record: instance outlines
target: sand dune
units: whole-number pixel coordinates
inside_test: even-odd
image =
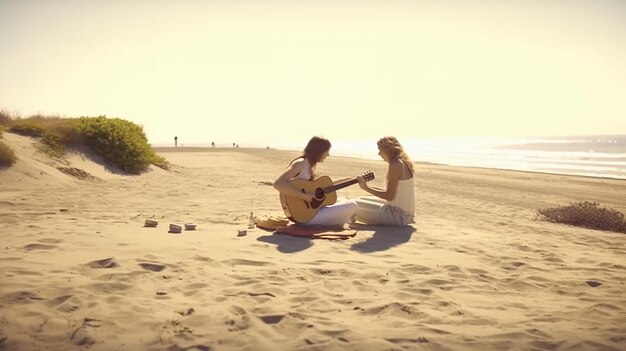
[[[159,153],[175,165],[170,172],[155,168],[140,176],[128,176],[107,167],[87,153],[77,153],[64,160],[50,160],[35,151],[31,139],[5,133],[5,139],[16,151],[20,160],[13,168],[0,170],[0,350],[441,350],[626,350],[626,235],[534,221],[535,209],[586,200],[596,201],[626,213],[625,181],[431,165],[417,165],[417,224],[408,228],[354,226],[359,234],[348,240],[327,241],[292,237],[255,229],[237,238],[237,229],[244,228],[251,211],[258,215],[282,215],[272,181],[296,153],[262,149],[159,149]],[[367,169],[375,170],[379,186],[384,178],[385,163],[331,156],[318,170],[334,177],[355,176]],[[197,223],[197,230],[168,234],[168,224]],[[58,167],[79,168],[95,178],[81,179],[59,171]],[[357,186],[340,190],[340,196],[364,196]],[[146,218],[160,221],[156,228],[142,227]]]

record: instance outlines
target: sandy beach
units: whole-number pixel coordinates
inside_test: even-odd
[[[626,350],[626,235],[535,221],[536,209],[590,200],[626,213],[626,181],[426,164],[416,165],[417,222],[409,228],[358,227],[355,238],[333,241],[280,235],[257,228],[238,238],[237,230],[246,227],[249,215],[283,215],[272,181],[298,152],[260,149],[216,149],[165,148],[156,151],[174,165],[170,171],[154,167],[140,176],[127,175],[108,168],[89,155],[74,153],[63,161],[50,159],[37,152],[30,138],[4,133],[4,141],[15,149],[19,163],[0,172],[0,350],[509,350]],[[317,168],[318,172],[335,178],[356,176],[371,168],[376,175],[375,185],[384,185],[385,162],[333,156]],[[174,234],[168,233],[168,224],[197,223],[197,230]],[[339,191],[339,196],[354,197],[367,195],[356,185]],[[81,179],[59,171],[58,167],[82,170],[92,177]],[[146,218],[160,221],[156,228],[142,227]]]

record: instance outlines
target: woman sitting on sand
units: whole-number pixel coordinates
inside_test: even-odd
[[[282,174],[278,177],[274,183],[274,188],[284,195],[291,197],[300,198],[310,203],[315,198],[313,194],[303,193],[289,183],[290,180],[296,178],[307,180],[313,180],[315,168],[317,164],[323,162],[328,155],[332,144],[324,137],[314,136],[308,143],[302,155],[291,161],[289,165]],[[335,204],[321,207],[312,219],[304,224],[309,225],[338,226],[347,222],[353,217],[357,209],[357,205],[353,200],[340,199]]]
[[[360,187],[376,197],[363,197],[356,200],[357,206],[356,219],[362,223],[374,225],[405,226],[414,222],[415,202],[414,167],[412,162],[396,138],[391,136],[382,138],[377,142],[379,154],[384,161],[389,163],[387,174],[386,189],[368,186],[362,177],[358,177]]]

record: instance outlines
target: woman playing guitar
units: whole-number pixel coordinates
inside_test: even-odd
[[[415,201],[414,165],[398,140],[394,137],[388,136],[378,140],[377,144],[381,158],[389,164],[388,168],[386,189],[379,188],[367,185],[363,177],[357,177],[360,187],[375,197],[363,197],[356,200],[358,208],[356,218],[360,222],[371,225],[405,226],[414,223]]]
[[[310,192],[306,192],[301,188],[295,186],[293,180],[298,179],[309,181],[314,181],[314,171],[317,163],[323,162],[328,155],[332,144],[324,137],[314,136],[308,143],[302,155],[291,161],[289,165],[278,178],[274,182],[274,188],[278,190],[281,195],[281,202],[287,216],[294,219],[286,205],[285,199],[296,200],[298,204],[304,204],[307,206],[302,210],[306,210],[310,207],[315,207],[315,203],[320,203],[320,199],[316,198],[316,194]],[[312,211],[312,218],[301,224],[312,225],[335,226],[340,226],[349,221],[356,214],[357,206],[353,200],[341,199],[333,204],[310,209]]]

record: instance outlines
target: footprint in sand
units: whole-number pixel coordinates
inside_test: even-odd
[[[324,275],[328,275],[332,273],[332,271],[331,270],[325,269],[313,268],[315,269],[311,269],[311,272],[315,274]]]
[[[29,303],[33,301],[44,300],[44,299],[35,293],[28,291],[20,291],[11,293],[0,296],[0,305],[11,305],[20,303]]]
[[[47,244],[59,244],[63,242],[64,241],[60,239],[50,238],[42,238],[44,239],[37,240],[37,242]]]
[[[179,311],[175,311],[182,316],[185,316],[193,314],[196,311],[192,308],[187,308],[189,309]]]
[[[26,250],[49,250],[57,248],[59,246],[54,245],[42,244],[36,243],[32,243],[34,244],[29,244],[23,247]]]
[[[51,299],[48,303],[49,306],[63,312],[70,313],[75,311],[79,309],[79,306],[75,305],[70,302],[66,303],[66,301],[67,301],[73,297],[73,295],[64,295]]]
[[[229,326],[228,327],[228,331],[234,332],[239,331],[247,330],[249,327],[249,317],[244,315],[245,316],[238,316],[235,318],[226,320],[225,325]]]
[[[553,263],[564,263],[564,261],[563,260],[559,258],[554,256],[549,256],[551,257],[544,258],[544,260]]]
[[[243,259],[228,259],[230,260],[226,260],[222,261],[222,263],[233,266],[239,265],[252,266],[266,266],[271,264],[268,262]]]
[[[193,290],[205,288],[209,286],[208,284],[204,283],[192,283],[190,284],[185,286],[185,289],[189,290]]]
[[[91,336],[92,332],[87,327],[97,328],[101,327],[100,320],[91,318],[84,318],[83,324],[76,329],[74,331],[70,337],[70,340],[73,340],[76,345],[80,346],[84,346],[88,347],[96,343],[95,338]]]
[[[386,340],[392,343],[397,344],[407,344],[407,346],[414,346],[415,344],[422,343],[429,343],[430,341],[425,337],[419,337],[417,338],[386,338]]]
[[[74,295],[63,295],[58,297],[57,297],[50,300],[49,303],[52,306],[56,306],[62,304],[73,296]]]
[[[422,288],[420,289],[416,289],[417,292],[424,295],[431,295],[434,291],[431,289],[426,289]]]
[[[260,318],[264,323],[269,324],[276,324],[280,322],[284,317],[284,315],[268,315],[266,316],[260,316]]]
[[[150,271],[155,272],[159,272],[165,269],[166,267],[163,265],[151,263],[140,263],[139,265],[143,268]]]
[[[79,307],[75,305],[68,304],[64,304],[57,307],[57,309],[63,312],[70,313],[75,311],[79,309]]]
[[[197,255],[192,258],[198,261],[210,263],[215,262],[215,260],[209,257],[199,256],[201,255]]]
[[[401,303],[395,302],[390,304],[381,305],[364,309],[362,309],[363,314],[368,315],[380,315],[383,311],[387,314],[402,315],[411,315],[413,311],[413,307]]]
[[[599,286],[603,284],[602,283],[594,280],[590,280],[586,281],[586,284],[592,287],[594,287],[594,288]]]
[[[119,267],[119,263],[115,262],[113,258],[107,258],[103,259],[90,262],[87,264],[89,267],[98,269],[101,268],[112,268]]]

